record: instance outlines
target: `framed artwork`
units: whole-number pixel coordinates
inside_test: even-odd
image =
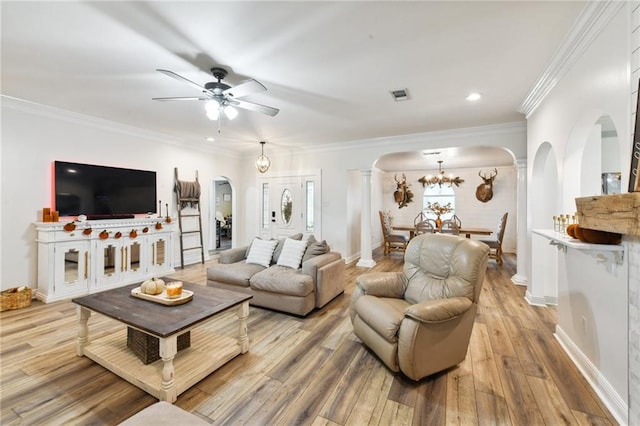
[[[223,201],[231,201],[231,195],[232,194],[227,193],[223,194]]]
[[[628,192],[640,192],[640,174],[639,170],[640,164],[640,110],[640,90],[638,90],[638,96],[636,110],[634,133],[632,149],[631,163],[629,181]]]

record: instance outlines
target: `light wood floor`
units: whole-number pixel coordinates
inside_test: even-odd
[[[515,272],[515,259],[508,257],[503,267],[490,263],[466,360],[459,366],[416,383],[389,371],[354,336],[348,315],[348,302],[356,277],[369,270],[353,266],[347,268],[345,293],[323,309],[303,318],[251,307],[249,324],[250,352],[235,359],[181,395],[175,404],[214,424],[281,425],[558,425],[615,424],[615,421],[553,338],[556,316],[555,309],[529,306],[523,299],[524,289],[513,285],[509,279]],[[70,301],[46,304],[34,302],[31,307],[0,313],[1,407],[0,425],[82,424],[116,424],[157,400],[87,359],[75,356],[76,326],[75,309]],[[99,315],[93,315],[90,321],[91,335],[110,333],[122,326]],[[172,275],[180,279],[205,284],[205,266],[194,265]],[[377,251],[375,271],[401,269],[402,256],[396,253],[384,259]],[[230,314],[228,321],[220,321],[217,326],[228,329],[234,325]]]

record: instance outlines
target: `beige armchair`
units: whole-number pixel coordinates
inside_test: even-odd
[[[403,271],[370,273],[358,276],[350,305],[350,314],[354,332],[392,371],[400,371],[414,381],[456,365],[465,358],[477,308],[477,304],[487,267],[489,249],[485,244],[458,236],[438,234],[423,234],[412,239],[406,250]]]

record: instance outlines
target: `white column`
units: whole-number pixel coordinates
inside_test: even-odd
[[[516,273],[511,279],[514,284],[519,285],[527,285],[528,281],[527,272],[528,248],[527,225],[527,160],[516,160],[517,172],[517,207],[516,211],[517,231],[517,268]]]
[[[359,260],[356,265],[362,267],[373,267],[376,263],[372,257],[371,230],[371,176],[372,172],[369,168],[368,170],[361,170],[362,183],[361,188],[362,193],[361,202],[361,255]]]

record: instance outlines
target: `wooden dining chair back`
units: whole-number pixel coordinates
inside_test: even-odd
[[[459,234],[460,227],[457,224],[454,219],[448,219],[443,221],[440,230],[441,233],[457,235]]]
[[[379,211],[379,214],[382,231],[384,250],[384,255],[387,256],[392,251],[398,251],[404,253],[409,240],[408,236],[396,234],[392,234],[391,221],[388,212]]]
[[[495,259],[499,265],[503,265],[503,257],[502,244],[506,227],[508,212],[505,212],[499,221],[498,226],[496,230],[496,239],[492,240],[480,240],[489,246],[491,250],[490,253],[490,258]]]
[[[435,222],[430,219],[426,219],[416,224],[415,231],[415,235],[419,235],[423,234],[434,233],[436,228],[435,227]]]
[[[451,218],[456,224],[458,228],[461,228],[462,226],[460,218],[456,215],[454,214]]]
[[[416,226],[421,222],[427,219],[426,215],[421,211],[414,219],[414,226]]]

